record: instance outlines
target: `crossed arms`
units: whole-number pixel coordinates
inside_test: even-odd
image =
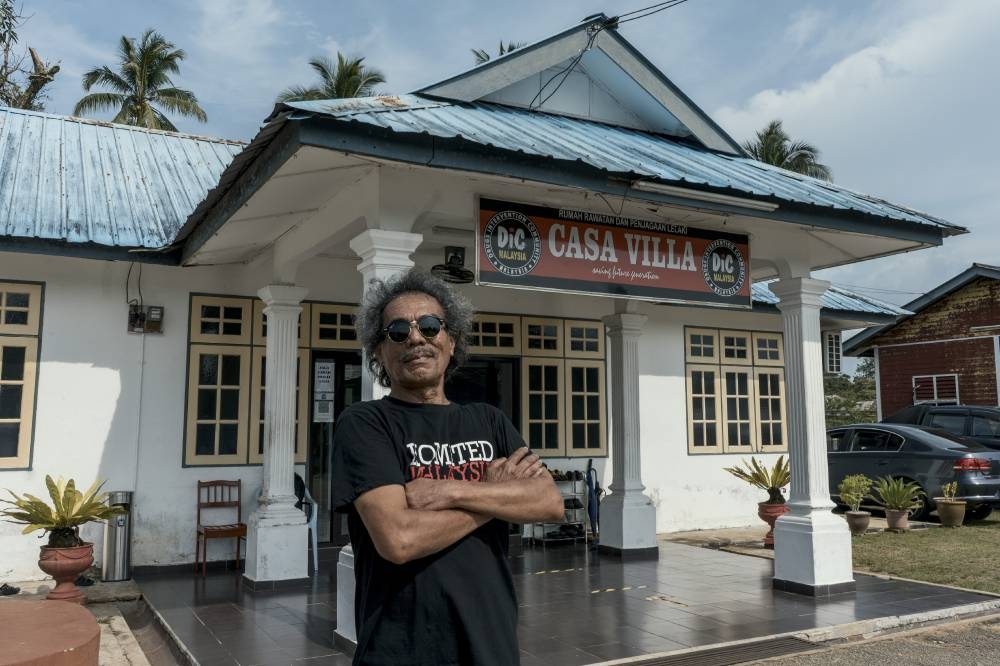
[[[562,497],[541,461],[525,447],[520,447],[508,458],[498,458],[488,465],[485,483],[451,480],[414,479],[404,486],[388,485],[369,490],[358,497],[354,503],[380,555],[395,564],[400,564],[435,553],[458,541],[493,518],[518,523],[561,519],[563,515]]]

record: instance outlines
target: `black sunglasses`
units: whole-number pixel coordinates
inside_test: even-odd
[[[415,325],[420,334],[427,340],[433,340],[445,326],[445,321],[439,317],[426,313],[415,320],[395,319],[382,329],[384,336],[396,343],[403,343],[409,338],[411,328]]]

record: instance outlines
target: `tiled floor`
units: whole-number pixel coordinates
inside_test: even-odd
[[[919,612],[993,599],[985,596],[914,583],[857,576],[857,592],[817,599],[771,590],[772,561],[678,544],[661,544],[659,561],[622,562],[600,557],[582,545],[542,549],[526,548],[521,556],[510,559],[520,604],[519,634],[523,665],[568,666],[851,622],[857,620]],[[137,579],[144,594],[203,666],[267,664],[306,666],[351,663],[332,647],[332,632],[335,625],[336,591],[332,574],[336,550],[321,551],[320,573],[309,587],[294,592],[252,593],[242,588],[235,573],[210,573],[208,577],[174,573]]]

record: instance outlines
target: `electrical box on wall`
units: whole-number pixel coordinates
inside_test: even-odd
[[[164,310],[163,306],[144,306],[133,303],[129,306],[128,329],[129,333],[162,333]]]

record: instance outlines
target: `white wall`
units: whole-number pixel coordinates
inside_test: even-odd
[[[261,467],[182,468],[182,455],[189,293],[194,292],[254,296],[269,275],[257,267],[193,268],[143,267],[142,288],[145,304],[165,306],[164,334],[142,336],[127,334],[124,288],[128,264],[0,252],[0,279],[45,281],[45,291],[32,470],[0,472],[0,487],[45,496],[44,474],[69,476],[86,486],[95,478],[107,479],[106,490],[136,490],[133,517],[133,565],[165,565],[193,562],[196,481],[220,478],[242,478],[244,485],[244,517],[249,515],[261,483]],[[641,377],[643,481],[657,508],[658,532],[754,524],[757,502],[765,498],[721,469],[739,461],[739,456],[688,456],[686,438],[683,337],[684,324],[770,330],[781,329],[778,316],[643,304],[641,311],[650,317],[640,343],[644,371]],[[479,310],[560,317],[597,318],[613,312],[610,299],[470,286],[461,287]],[[309,299],[355,302],[362,286],[354,261],[317,259],[303,266],[298,281],[310,289]],[[20,526],[0,522],[0,581],[42,577],[36,565],[39,539],[20,535]],[[82,530],[100,559],[103,527],[91,524]],[[210,544],[209,559],[232,557],[232,542],[223,539]],[[550,467],[584,470],[586,459],[550,460]],[[605,488],[612,482],[609,459],[594,460]],[[137,268],[132,277],[134,297]]]

